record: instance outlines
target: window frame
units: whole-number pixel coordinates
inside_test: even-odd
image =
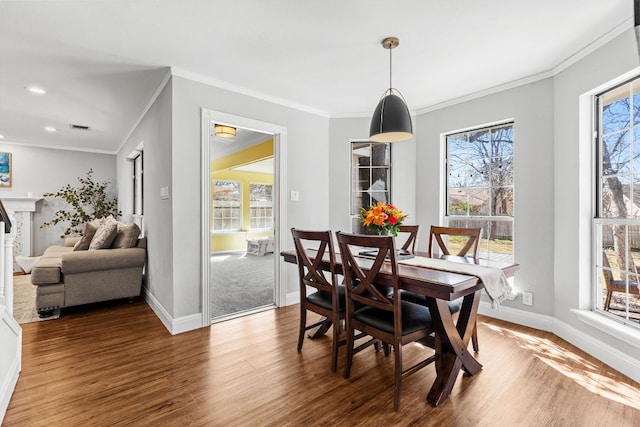
[[[251,231],[266,231],[274,229],[274,221],[273,210],[274,206],[273,199],[273,183],[255,182],[249,182],[249,225],[248,229]],[[254,216],[252,215],[254,207],[251,206],[252,200],[251,201],[252,187],[252,186],[257,185],[267,186],[271,187],[271,206],[260,206],[254,208],[260,209],[264,209],[268,208],[272,211],[270,216]],[[271,226],[265,227],[252,228],[252,221],[255,219],[269,219],[270,225]]]
[[[243,193],[242,182],[240,181],[224,179],[213,179],[211,183],[212,187],[212,192],[211,209],[213,214],[211,216],[211,232],[215,234],[238,232],[242,230],[243,217],[242,213],[243,197]],[[237,184],[238,188],[239,198],[237,209],[235,206],[220,206],[216,207],[216,202],[215,198],[216,190],[215,190],[217,182],[227,182]],[[233,216],[223,217],[222,220],[229,219],[232,221],[237,218],[238,222],[238,228],[225,228],[218,230],[215,228],[216,214],[215,215],[216,210],[221,208],[230,208],[238,210],[238,217]]]
[[[599,315],[636,330],[640,330],[640,320],[632,320],[629,316],[629,293],[627,293],[624,317],[604,309],[603,296],[605,288],[603,273],[605,269],[624,278],[628,287],[630,281],[640,281],[637,273],[629,271],[629,259],[625,254],[625,265],[624,269],[611,265],[608,269],[604,266],[603,255],[605,248],[603,228],[617,226],[624,227],[624,247],[631,251],[631,242],[629,236],[629,227],[635,227],[640,228],[640,218],[604,216],[604,180],[609,176],[626,176],[622,173],[605,174],[604,167],[604,146],[606,137],[621,132],[628,132],[629,148],[630,192],[636,184],[633,179],[634,171],[634,158],[630,151],[636,142],[640,144],[640,130],[640,122],[636,123],[634,111],[634,96],[640,93],[640,75],[636,74],[596,92],[592,97],[592,125],[593,175],[592,180],[594,200],[592,208],[592,254],[591,271],[592,275],[591,286],[591,311]],[[627,127],[621,128],[609,133],[604,132],[603,110],[604,106],[602,100],[613,92],[627,86],[627,96],[618,100],[630,99],[629,110],[629,122]],[[635,204],[635,196],[631,193],[630,203]],[[640,262],[635,265],[640,268]]]
[[[137,150],[135,154],[130,158],[132,162],[132,215],[135,217],[142,217],[144,214],[144,159],[143,150]]]
[[[351,233],[361,233],[366,234],[367,230],[360,227],[356,228],[356,224],[360,221],[360,216],[359,212],[355,212],[356,207],[355,198],[355,194],[363,193],[357,187],[357,182],[355,176],[356,171],[354,165],[354,146],[360,144],[369,144],[369,147],[385,145],[388,149],[388,165],[380,166],[375,166],[369,165],[369,169],[387,169],[387,190],[385,190],[388,195],[388,203],[391,203],[393,195],[392,175],[393,167],[393,156],[392,143],[378,142],[367,140],[350,140],[349,160],[350,166],[350,193],[349,214],[351,225]],[[370,182],[373,174],[369,172]]]
[[[509,263],[515,263],[516,243],[515,223],[516,195],[516,188],[514,168],[515,150],[514,138],[515,130],[515,120],[508,119],[487,124],[474,126],[442,134],[443,152],[443,207],[442,211],[443,223],[447,226],[459,226],[477,228],[483,228],[480,244],[478,250],[481,257],[486,259],[493,260],[497,258],[502,262]],[[477,187],[490,189],[501,187],[511,187],[511,215],[506,214],[496,215],[491,211],[487,214],[470,215],[470,206],[467,202],[467,214],[451,214],[450,207],[449,189],[454,187],[450,186],[450,153],[449,138],[454,136],[494,130],[510,126],[512,148],[510,156],[511,160],[511,185],[494,186],[490,181],[489,187]],[[510,223],[511,245],[511,253],[507,256],[491,251],[490,242],[487,236],[488,230],[487,223]],[[465,188],[474,188],[472,185]]]

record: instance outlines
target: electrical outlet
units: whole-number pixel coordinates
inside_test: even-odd
[[[532,306],[533,304],[533,293],[531,292],[522,292],[522,303],[523,305]]]

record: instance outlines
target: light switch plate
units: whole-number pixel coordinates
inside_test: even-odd
[[[290,196],[290,200],[293,201],[299,201],[299,192],[297,191],[291,191]]]
[[[167,185],[166,187],[161,187],[160,190],[160,198],[161,200],[165,200],[170,198],[170,189]]]

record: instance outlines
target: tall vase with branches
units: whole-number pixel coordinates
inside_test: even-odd
[[[42,224],[41,228],[44,228],[56,225],[60,223],[68,223],[63,235],[82,234],[84,224],[96,218],[102,218],[111,215],[115,218],[121,217],[122,213],[118,210],[117,197],[112,197],[108,195],[107,191],[110,185],[110,180],[106,180],[102,182],[95,182],[93,176],[93,170],[90,168],[84,177],[78,177],[78,185],[74,187],[68,184],[56,192],[43,194],[44,197],[58,198],[67,202],[68,206],[55,212],[53,219]]]

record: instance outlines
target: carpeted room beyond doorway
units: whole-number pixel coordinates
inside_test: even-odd
[[[220,253],[211,255],[211,272],[210,276],[211,290],[211,317],[216,318],[260,307],[272,305],[274,301],[274,253],[268,253],[263,256],[248,255],[244,252],[236,252],[234,253]]]

